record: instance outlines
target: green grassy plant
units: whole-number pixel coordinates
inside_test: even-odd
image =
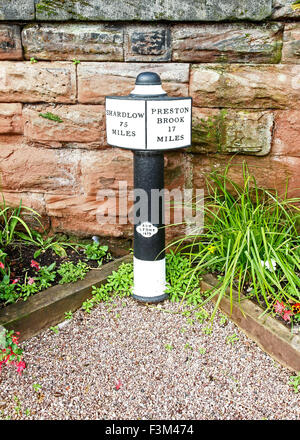
[[[7,205],[3,195],[2,196],[2,202],[0,205],[0,248],[3,250],[17,238],[18,229],[23,229],[32,239],[32,232],[30,228],[23,218],[24,214],[28,213],[32,214],[37,220],[40,215],[37,212],[30,208],[22,205],[22,199],[20,202],[18,207],[14,208]]]
[[[199,303],[204,304],[215,296],[217,297],[213,317],[223,296],[227,294],[233,306],[233,291],[238,290],[238,302],[245,288],[251,289],[251,295],[268,311],[272,309],[276,301],[283,301],[286,305],[290,302],[299,302],[300,296],[300,258],[299,237],[296,226],[299,216],[298,199],[281,198],[275,193],[259,187],[254,177],[250,175],[247,166],[243,164],[243,184],[239,185],[228,176],[229,166],[225,169],[225,173],[213,172],[207,180],[208,195],[205,200],[204,209],[205,228],[203,233],[189,236],[171,243],[181,249],[182,254],[187,256],[192,266],[190,270],[183,275],[190,278],[184,295],[188,295],[195,276],[199,277],[205,272],[214,272],[219,274],[219,282],[216,288],[212,289],[205,300]]]

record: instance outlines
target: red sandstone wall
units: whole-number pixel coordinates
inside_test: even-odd
[[[299,196],[300,172],[300,30],[299,13],[290,13],[276,20],[259,23],[173,23],[139,24],[113,23],[47,23],[3,22],[0,26],[0,186],[8,203],[15,204],[22,198],[24,204],[39,210],[47,226],[55,231],[62,231],[85,235],[91,234],[121,236],[131,235],[132,225],[99,225],[95,217],[101,202],[97,201],[97,191],[103,189],[117,189],[119,180],[127,180],[129,190],[133,182],[131,152],[112,148],[106,145],[105,132],[104,99],[106,95],[127,94],[132,90],[136,76],[141,71],[152,70],[160,74],[166,91],[173,96],[193,96],[193,146],[187,151],[166,153],[166,185],[168,189],[188,187],[203,188],[205,175],[212,170],[224,168],[232,160],[231,175],[241,182],[241,164],[245,159],[260,185],[284,192],[287,178],[289,179],[289,196]],[[40,115],[49,112],[56,115],[61,122],[47,119]]]

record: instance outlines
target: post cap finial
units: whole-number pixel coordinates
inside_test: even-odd
[[[160,85],[162,84],[160,76],[157,73],[153,72],[142,72],[137,76],[135,84],[138,85],[145,85],[143,86],[150,85]]]

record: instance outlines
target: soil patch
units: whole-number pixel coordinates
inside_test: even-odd
[[[56,263],[55,270],[59,268],[62,263],[71,262],[75,264],[81,261],[87,264],[90,269],[99,268],[98,261],[87,258],[84,249],[79,247],[75,248],[69,247],[65,248],[66,256],[62,256],[58,255],[50,248],[41,253],[38,257],[34,258],[34,254],[39,248],[34,245],[29,245],[22,243],[18,243],[9,246],[4,250],[7,254],[6,261],[10,267],[10,271],[11,280],[18,279],[20,284],[24,283],[26,277],[35,277],[37,274],[36,268],[31,267],[32,260],[36,261],[40,267],[48,266],[55,262]],[[102,266],[115,259],[108,250],[108,254],[102,258]],[[57,272],[55,279],[51,282],[51,286],[58,284],[61,279],[61,277]],[[0,308],[3,308],[5,303],[0,301]]]

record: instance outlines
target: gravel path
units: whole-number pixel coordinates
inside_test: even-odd
[[[100,304],[89,315],[80,310],[73,314],[73,318],[60,324],[58,334],[49,329],[22,344],[27,367],[22,376],[17,375],[14,367],[3,368],[0,377],[0,419],[81,420],[87,419],[116,420],[217,420],[260,420],[265,419],[300,420],[300,393],[296,394],[288,383],[291,372],[275,362],[242,333],[229,320],[225,325],[220,322],[221,314],[217,314],[211,334],[208,330],[208,322],[192,321],[190,317],[181,314],[167,313],[162,310],[178,311],[178,305],[166,301],[161,305],[150,308],[140,304],[130,298],[116,300],[113,304]],[[116,384],[119,379],[122,385],[117,391]]]

